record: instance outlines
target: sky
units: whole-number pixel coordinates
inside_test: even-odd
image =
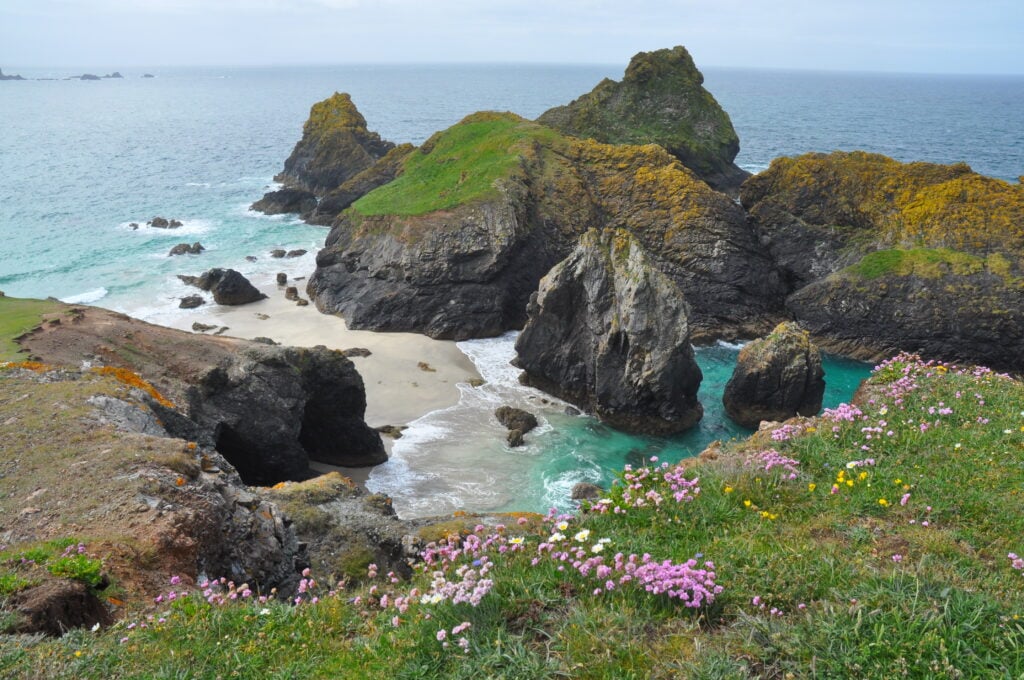
[[[18,67],[90,67],[275,65],[372,63],[464,63],[469,62],[622,64],[637,52],[685,44],[700,67],[740,67],[887,72],[1024,74],[1024,0],[313,0],[0,0],[0,68],[16,73]]]

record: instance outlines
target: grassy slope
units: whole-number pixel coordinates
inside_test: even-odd
[[[58,310],[59,303],[43,300],[13,298],[0,296],[0,361],[10,361],[23,360],[25,355],[17,355],[19,348],[14,341],[16,337],[33,328],[40,323],[42,315]]]
[[[375,579],[376,592],[351,587],[332,597],[323,584],[310,587],[301,606],[244,601],[214,607],[194,595],[160,606],[144,630],[125,621],[104,633],[75,632],[58,641],[0,641],[0,675],[19,677],[300,677],[491,678],[960,677],[1020,677],[1024,670],[1024,576],[1007,555],[1024,552],[1024,514],[1019,510],[1024,480],[1024,384],[983,371],[960,371],[903,358],[884,367],[873,379],[875,386],[862,405],[764,434],[689,470],[653,467],[627,472],[598,512],[581,513],[559,530],[556,518],[527,517],[497,533],[481,528],[482,548],[442,558],[411,583]],[[615,553],[650,553],[656,561],[715,561],[715,582],[723,588],[712,604],[696,609],[622,579],[623,572],[581,574],[572,562],[551,557],[569,545],[612,565]],[[478,605],[395,601],[413,588],[430,593],[431,571],[443,571],[449,585],[474,577],[456,567],[487,555],[494,585]],[[692,488],[679,503],[672,494],[687,487],[681,475],[700,477],[698,494]],[[611,539],[601,553],[592,552],[601,538]],[[464,621],[472,625],[456,635],[451,629]],[[447,648],[437,638],[440,629],[447,631]],[[542,541],[557,547],[537,552]]]
[[[445,131],[438,133],[406,159],[404,173],[394,181],[375,190],[355,202],[352,209],[361,215],[418,215],[452,208],[466,203],[491,197],[496,193],[495,180],[510,176],[519,166],[519,149],[533,141],[550,141],[560,137],[557,132],[524,120],[515,115],[485,112],[472,115]]]

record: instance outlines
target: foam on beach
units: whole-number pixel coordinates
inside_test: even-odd
[[[103,287],[99,287],[88,291],[60,298],[61,301],[68,304],[92,304],[102,299],[107,296],[109,292],[107,288]]]

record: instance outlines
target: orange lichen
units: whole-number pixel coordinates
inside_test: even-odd
[[[32,361],[26,361],[24,362],[11,362],[0,364],[0,368],[11,369],[23,369],[41,373],[53,370],[54,367],[43,363]]]
[[[174,404],[163,396],[149,383],[132,371],[119,367],[105,366],[92,369],[95,373],[105,376],[112,376],[120,382],[131,387],[143,390],[159,404],[169,408],[174,408]]]

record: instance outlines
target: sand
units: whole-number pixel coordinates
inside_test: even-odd
[[[253,280],[254,284],[270,297],[264,300],[236,307],[209,304],[169,324],[184,330],[191,330],[193,322],[228,327],[224,335],[242,338],[268,337],[281,344],[297,346],[324,345],[332,349],[366,348],[372,353],[366,357],[353,356],[352,360],[364,380],[367,396],[366,422],[371,426],[404,425],[428,413],[456,404],[460,396],[456,384],[480,377],[471,362],[452,341],[442,341],[411,333],[383,333],[349,330],[341,317],[321,314],[313,304],[302,306],[284,299],[284,287]],[[304,298],[303,282],[298,284]]]

